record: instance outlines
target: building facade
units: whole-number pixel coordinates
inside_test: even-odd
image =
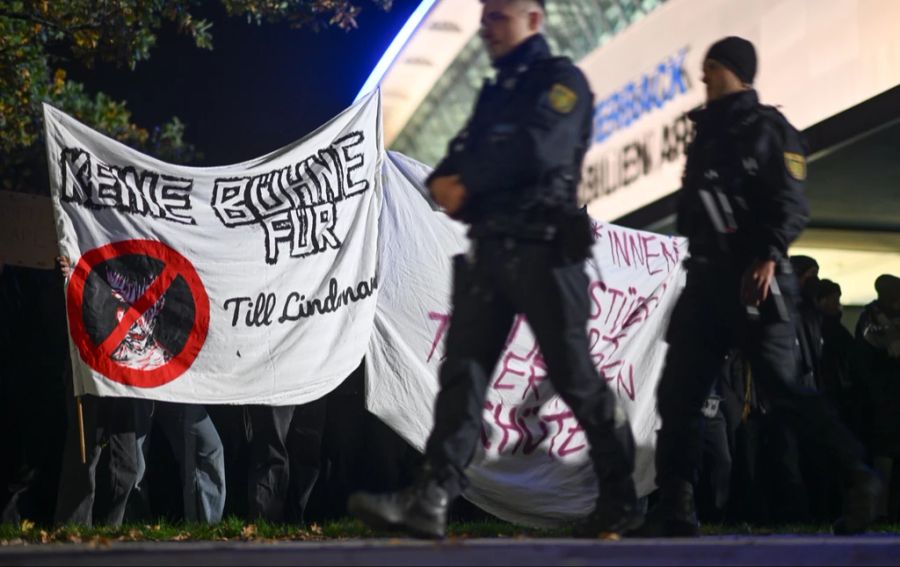
[[[900,163],[894,157],[900,138],[900,37],[895,28],[900,19],[900,3],[895,0],[548,0],[546,35],[555,52],[572,57],[587,75],[595,96],[594,142],[587,155],[579,196],[594,218],[664,233],[673,231],[674,206],[692,126],[686,112],[704,103],[701,62],[709,45],[723,36],[738,35],[755,42],[760,66],[756,84],[763,102],[777,106],[805,135],[809,144],[808,191],[813,213],[812,223],[791,252],[814,256],[822,266],[821,275],[843,284],[846,302],[860,305],[874,298],[873,280],[881,273],[900,273]],[[477,33],[481,7],[479,0],[427,0],[382,75],[370,81],[364,91],[380,83],[384,102],[385,140],[387,146],[433,166],[443,154],[448,140],[462,127],[483,81],[492,74]]]

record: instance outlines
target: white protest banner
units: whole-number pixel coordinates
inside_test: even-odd
[[[421,195],[428,169],[413,160],[391,153],[384,167],[385,200],[381,220],[381,286],[371,346],[367,354],[367,407],[422,451],[433,422],[433,405],[438,389],[438,373],[450,312],[451,256],[468,248],[464,227],[436,210]],[[476,456],[467,473],[472,484],[464,495],[475,504],[501,518],[526,525],[550,526],[582,517],[593,509],[597,492],[585,437],[568,407],[554,394],[536,343],[524,319],[518,317],[491,381],[484,409],[484,425]],[[639,494],[649,494],[654,484],[653,457],[658,420],[655,408],[655,391],[667,347],[663,339],[668,318],[684,281],[683,258],[686,253],[686,240],[596,223],[593,261],[588,262],[590,305],[589,336],[590,352],[600,375],[614,391],[629,416],[638,447],[635,477]]]
[[[379,93],[373,93],[303,140],[259,158],[231,166],[200,168],[171,165],[142,154],[101,135],[52,107],[44,105],[51,187],[60,249],[76,266],[67,284],[67,306],[76,392],[182,402],[285,405],[306,403],[331,391],[359,365],[369,341],[377,296],[378,218],[382,203],[381,168],[383,157]]]

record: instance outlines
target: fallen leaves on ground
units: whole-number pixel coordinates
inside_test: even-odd
[[[252,524],[248,524],[242,528],[241,533],[241,538],[247,540],[254,539],[257,533],[256,525]]]

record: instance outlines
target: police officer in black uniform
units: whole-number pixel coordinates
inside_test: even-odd
[[[646,536],[698,536],[693,490],[701,451],[702,406],[727,350],[736,344],[750,362],[753,378],[776,411],[780,411],[804,434],[811,434],[829,446],[840,463],[847,487],[844,516],[835,526],[836,531],[851,533],[863,531],[872,519],[881,483],[863,463],[863,449],[848,430],[840,423],[823,398],[796,385],[798,352],[794,325],[799,289],[786,257],[788,248],[802,231],[810,215],[803,189],[806,172],[805,150],[798,133],[776,109],[760,104],[752,83],[757,68],[754,45],[739,37],[728,37],[712,45],[703,64],[708,104],[689,115],[695,124],[695,137],[689,148],[678,209],[677,230],[689,238],[687,284],[673,312],[666,339],[670,347],[657,394],[662,426],[658,433],[656,461],[660,500],[641,531]]]
[[[545,15],[542,0],[483,0],[482,34],[498,76],[483,87],[468,125],[450,142],[448,155],[426,181],[435,200],[452,216],[470,224],[471,252],[454,258],[453,311],[435,411],[435,424],[425,449],[425,465],[419,481],[403,492],[379,495],[360,493],[350,497],[349,509],[374,528],[400,528],[420,537],[443,537],[448,504],[467,487],[464,471],[473,456],[480,430],[486,389],[516,313],[524,313],[538,340],[553,386],[573,411],[589,441],[600,494],[595,510],[579,527],[579,533],[592,537],[621,533],[638,526],[644,517],[637,507],[633,481],[634,441],[625,414],[591,362],[586,331],[589,308],[584,264],[593,241],[589,218],[575,203],[583,158],[591,140],[593,99],[584,75],[566,58],[552,56],[540,31]]]

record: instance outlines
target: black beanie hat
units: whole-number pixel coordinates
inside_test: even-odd
[[[876,279],[875,286],[879,301],[883,301],[888,303],[900,300],[900,278],[889,274],[883,274]]]
[[[722,64],[733,72],[744,84],[752,84],[757,70],[757,59],[755,49],[752,43],[742,38],[735,36],[729,36],[714,43],[709,49],[706,56],[707,59],[712,59]]]
[[[802,255],[792,255],[790,259],[793,271],[798,277],[801,275],[814,268],[819,268],[819,265],[816,260],[808,256]]]
[[[842,290],[839,284],[829,279],[823,279],[818,282],[816,293],[817,300],[821,300],[832,295],[842,295]]]

